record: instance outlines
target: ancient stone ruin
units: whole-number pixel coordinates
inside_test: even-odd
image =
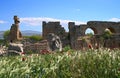
[[[30,52],[39,53],[43,50],[49,50],[48,41],[46,40],[42,40],[42,41],[35,43],[24,43],[24,47],[23,47],[25,52]]]
[[[60,25],[60,22],[51,22],[45,23],[47,22],[43,21],[43,37],[46,38],[49,33],[53,33],[57,35],[61,38],[65,37],[66,35],[65,29]],[[59,31],[58,32],[58,30],[59,30]]]
[[[49,49],[52,51],[57,51],[55,50],[62,51],[62,43],[60,37],[56,35],[53,33],[49,33],[47,37],[48,45],[49,45]]]
[[[119,47],[120,49],[120,22],[113,22],[99,21],[90,21],[86,24],[88,25],[75,25],[75,23],[71,22],[69,22],[70,39],[71,45],[73,48],[79,49],[81,44],[83,43],[81,39],[80,41],[78,38],[86,36],[85,35],[85,31],[87,28],[91,28],[94,32],[94,37],[93,39],[92,37],[90,42],[93,46],[101,44],[100,39],[101,35],[103,34],[106,29],[109,29],[113,34],[111,38],[106,40],[104,44],[105,46],[103,47],[110,47],[108,48],[114,47],[118,48]]]
[[[24,50],[27,51],[36,51],[38,52],[44,49],[50,50],[51,49],[53,51],[58,48],[61,52],[61,48],[63,48],[68,45],[73,49],[78,50],[82,49],[86,49],[92,46],[92,48],[98,48],[102,46],[108,48],[120,48],[120,22],[116,22],[100,21],[90,21],[86,23],[88,24],[77,25],[76,26],[74,22],[69,22],[68,25],[69,32],[66,32],[64,28],[61,24],[60,26],[60,22],[47,22],[43,21],[42,26],[42,31],[43,29],[42,35],[44,39],[44,40],[37,43],[29,43],[29,45],[24,43]],[[18,17],[16,16],[14,16],[14,24],[12,24],[10,31],[9,38],[8,36],[9,41],[13,41],[20,40],[22,39],[22,35],[19,29],[19,22],[20,22]],[[87,28],[90,28],[94,31],[94,35],[91,37],[87,36],[85,33],[85,32]],[[109,29],[112,33],[112,35],[108,38],[104,38],[103,40],[103,35],[106,29]],[[54,40],[55,38],[50,39],[50,34],[53,34],[60,39],[56,40],[56,41]]]
[[[56,35],[60,37],[62,44],[63,47],[67,45],[69,45],[68,35],[69,33],[65,31],[64,26],[63,28],[60,24],[60,22],[51,22],[45,23],[47,22],[43,21],[42,26],[43,30],[42,28],[43,32],[42,30],[43,35],[42,35],[44,39],[46,39],[49,33],[54,33]]]
[[[19,29],[19,25],[20,21],[18,17],[16,16],[14,16],[13,20],[14,18],[14,25],[13,23],[10,29],[10,33],[8,37],[8,39],[10,42],[18,40],[21,40],[22,39],[22,35]]]
[[[120,22],[116,22],[100,21],[90,21],[86,23],[88,24],[77,25],[76,26],[74,22],[69,22],[68,25],[69,32],[66,32],[64,28],[60,24],[60,22],[47,22],[43,21],[42,26],[42,35],[44,39],[35,43],[33,43],[28,40],[24,39],[21,41],[23,45],[23,48],[25,52],[34,52],[39,53],[43,51],[55,51],[57,50],[62,51],[62,47],[63,48],[68,45],[73,49],[78,50],[82,50],[90,48],[94,48],[97,49],[102,46],[102,47],[109,48],[119,48],[120,50]],[[13,42],[17,40],[21,40],[22,39],[22,35],[19,29],[19,22],[20,22],[18,17],[16,16],[14,16],[14,24],[12,24],[10,31],[10,33],[8,37],[8,40],[11,42]],[[90,36],[86,35],[85,32],[87,28],[91,28],[94,32],[94,35]],[[104,34],[106,30],[107,29],[109,29],[110,30],[112,34],[108,37],[105,37]],[[6,49],[1,49],[0,51],[4,52],[5,51],[6,53]]]
[[[49,23],[43,22],[43,37],[46,38],[49,33],[53,33],[59,36],[62,41],[62,44],[65,45],[70,45],[72,49],[82,49],[88,47],[89,44],[93,46],[93,48],[100,47],[100,45],[103,45],[103,47],[112,48],[120,48],[120,22],[114,22],[98,21],[91,21],[87,22],[87,24],[81,25],[75,25],[75,23],[73,22],[69,22],[68,24],[69,32],[65,32],[64,28],[60,25],[60,22],[47,22]],[[106,29],[108,29],[113,33],[111,37],[108,39],[104,39],[104,41],[101,40],[101,38],[103,34]],[[90,38],[86,36],[85,32],[87,28],[91,28],[94,32],[94,35]],[[104,42],[103,44],[100,42]]]

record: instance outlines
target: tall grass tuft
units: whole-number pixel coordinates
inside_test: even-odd
[[[0,70],[1,68],[0,74],[0,78],[120,78],[120,50],[116,49],[115,50],[105,49],[93,50],[89,49],[89,50],[82,52],[84,51],[78,51],[70,52],[68,55],[68,52],[60,53],[47,54],[45,55],[36,54],[21,56],[14,56],[4,57],[0,57]],[[24,61],[23,59],[24,57]]]

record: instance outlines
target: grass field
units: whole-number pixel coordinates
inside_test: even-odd
[[[114,50],[106,49],[92,50],[90,49],[86,51],[72,51],[70,50],[66,52],[60,53],[58,52],[50,54],[43,54],[45,55],[38,54],[34,54],[17,56],[1,57],[0,58],[0,78],[120,78],[120,50],[116,49]]]

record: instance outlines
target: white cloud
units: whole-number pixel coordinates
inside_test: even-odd
[[[0,24],[7,23],[4,21],[0,20]]]
[[[120,18],[112,18],[107,21],[119,22],[120,22]]]
[[[55,22],[56,21],[60,21],[60,24],[64,26],[68,25],[68,22],[75,22],[75,24],[87,24],[84,22],[71,20],[67,20],[57,19],[44,17],[28,17],[26,18],[20,18],[21,23],[23,23],[29,26],[38,26],[42,25],[42,21],[46,21],[47,22],[51,21]]]

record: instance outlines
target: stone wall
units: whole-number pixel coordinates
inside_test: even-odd
[[[39,53],[42,51],[40,50],[49,50],[49,48],[47,40],[42,40],[42,41],[35,43],[28,43],[24,44],[24,52],[28,52]]]
[[[103,44],[104,42],[103,47],[112,48],[120,48],[120,35],[116,34],[114,35],[112,35],[111,38],[107,39],[106,38],[103,42]],[[96,36],[97,43],[101,44],[100,43],[99,37],[97,38]],[[99,34],[99,36],[100,36],[100,35]]]
[[[87,28],[91,28],[94,32],[95,34],[102,35],[100,34],[104,33],[105,29],[109,28],[108,29],[113,33],[118,34],[120,33],[120,22],[112,22],[98,21],[90,21],[85,25],[75,25],[75,23],[73,22],[69,22],[74,24],[69,25],[73,28],[69,28],[70,31],[75,31],[72,33],[74,33],[79,36],[84,36],[85,35],[85,31]]]
[[[105,47],[110,47],[108,48],[114,47],[118,48],[119,47],[120,49],[120,22],[115,22],[99,21],[91,21],[87,22],[87,24],[77,25],[76,26],[74,22],[69,22],[68,25],[69,31],[67,35],[64,29],[60,24],[60,22],[47,22],[49,23],[43,22],[43,37],[46,38],[49,33],[53,33],[57,35],[61,38],[63,44],[66,44],[65,42],[67,42],[67,45],[69,44],[72,48],[73,49],[79,49],[88,48],[88,46],[89,44],[93,46],[93,48],[96,48],[102,45]],[[106,29],[109,29],[113,34],[111,39],[105,41],[103,45],[100,41],[101,34],[102,35]],[[87,28],[91,28],[94,32],[94,36],[91,38],[87,38],[85,41],[84,38],[86,37],[85,32]]]
[[[46,38],[49,33],[53,33],[61,37],[61,38],[64,37],[65,33],[65,29],[60,25],[60,22],[50,22],[46,23],[44,20],[42,24],[43,28],[43,37]]]
[[[42,28],[43,32],[43,34],[42,34],[44,39],[46,39],[49,33],[53,33],[58,36],[59,36],[63,44],[63,46],[65,46],[69,44],[69,41],[67,37],[68,37],[68,33],[65,31],[64,26],[63,28],[60,24],[60,22],[48,22],[48,23],[44,21],[43,20],[42,26],[43,30]]]
[[[83,46],[80,46],[83,44],[82,40],[78,40],[79,37],[81,37],[81,38],[85,36],[86,36],[85,33],[85,32],[87,28],[91,28],[94,32],[94,36],[98,35],[99,36],[103,34],[106,29],[108,29],[114,34],[111,39],[107,40],[105,43],[106,46],[104,47],[111,47],[115,46],[113,47],[119,47],[120,49],[120,40],[119,42],[120,38],[120,22],[113,22],[99,21],[90,21],[85,25],[75,25],[75,23],[73,22],[69,22],[68,24],[69,26],[70,40],[71,47],[74,49],[79,49]],[[98,44],[96,45],[100,44],[99,41],[99,39],[95,37],[93,40],[93,38],[89,39],[91,44],[95,47],[95,44]],[[84,47],[89,47],[86,45],[86,41],[84,44]],[[88,42],[87,43],[88,45]],[[116,44],[113,44],[114,43]]]

